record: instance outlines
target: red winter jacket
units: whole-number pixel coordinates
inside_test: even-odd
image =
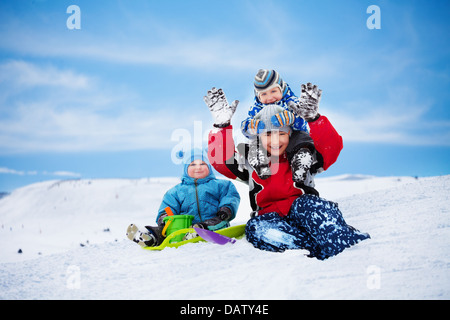
[[[282,216],[287,216],[294,200],[303,194],[308,193],[318,195],[318,192],[313,188],[298,184],[293,182],[291,168],[285,156],[280,158],[278,163],[271,165],[272,176],[264,180],[260,179],[250,166],[245,164],[245,152],[240,150],[241,155],[236,151],[232,134],[232,126],[220,129],[214,129],[209,133],[208,148],[208,155],[211,165],[220,173],[231,179],[237,179],[249,184],[250,190],[250,200],[253,210],[257,210],[260,215],[265,213],[276,212]],[[336,161],[343,147],[342,137],[337,132],[325,116],[321,116],[315,121],[309,123],[310,129],[310,135],[313,140],[316,150],[321,156],[319,165],[320,169],[326,170]]]

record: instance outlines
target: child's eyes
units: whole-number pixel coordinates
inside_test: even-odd
[[[205,166],[208,165],[204,162],[200,164],[191,163],[189,166],[193,167],[191,166],[197,166],[197,165],[201,166]]]
[[[277,93],[277,89],[272,89],[271,91],[267,92],[268,91],[260,93],[260,96],[265,96],[269,94],[270,92],[270,94],[274,94]]]

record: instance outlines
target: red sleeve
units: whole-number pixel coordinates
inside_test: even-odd
[[[326,170],[334,163],[335,163],[340,153],[343,148],[343,140],[342,138],[335,129],[330,122],[327,117],[321,115],[316,121],[309,123],[310,131],[310,135],[314,142],[314,145],[317,151],[322,155],[324,163],[323,165],[323,169]]]
[[[232,132],[232,125],[224,128],[216,128],[210,131],[208,141],[208,158],[211,164],[218,172],[231,179],[236,179],[237,175],[230,168],[230,164],[234,164],[235,147]]]

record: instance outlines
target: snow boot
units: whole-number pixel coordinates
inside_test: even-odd
[[[154,242],[153,246],[158,246],[163,242],[165,238],[162,234],[162,231],[164,227],[164,225],[159,225],[155,227],[149,226],[145,226],[145,228],[149,231],[148,233],[152,238]]]
[[[134,224],[130,224],[127,229],[127,233],[126,234],[128,239],[134,242],[143,247],[154,246],[156,242],[155,236],[153,234],[147,233],[140,231],[138,227]]]

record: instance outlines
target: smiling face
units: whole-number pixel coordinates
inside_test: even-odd
[[[187,172],[190,177],[196,179],[201,179],[206,178],[209,174],[209,168],[206,162],[205,162],[201,160],[195,160],[189,164]]]
[[[277,86],[269,89],[260,93],[259,94],[259,100],[264,104],[271,104],[281,100],[283,96],[281,91],[279,87]]]
[[[280,156],[284,154],[289,143],[289,137],[290,139],[289,133],[283,131],[276,130],[272,131],[266,132],[260,135],[260,140],[262,145],[267,151],[271,156]]]

